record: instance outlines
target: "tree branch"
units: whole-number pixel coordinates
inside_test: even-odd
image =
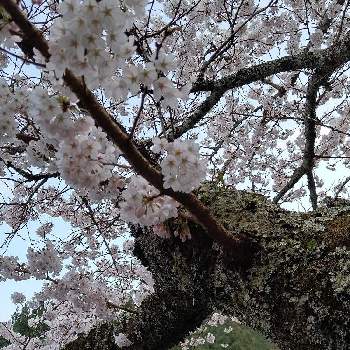
[[[164,189],[162,175],[144,156],[129,137],[122,126],[118,124],[106,110],[97,100],[93,93],[87,88],[82,79],[77,77],[67,68],[63,77],[66,84],[79,99],[81,104],[90,114],[93,119],[119,148],[123,153],[124,156],[133,167],[135,171],[141,175],[162,193],[171,197],[188,209],[198,220],[211,238],[220,243],[225,250],[229,250],[234,260],[239,264],[245,265],[250,263],[251,257],[254,251],[252,242],[245,236],[241,234],[232,234],[225,229],[216,219],[207,207],[203,205],[194,194],[190,193],[176,192],[171,189]],[[31,44],[37,48],[48,61],[50,57],[47,41],[27,19],[15,3],[11,0],[0,0],[0,3],[11,16],[13,20],[22,30],[26,32],[27,37],[32,39]]]
[[[303,112],[305,144],[303,152],[303,160],[301,165],[296,169],[288,182],[280,192],[275,197],[273,201],[277,203],[289,190],[293,188],[298,181],[306,174],[308,178],[308,186],[310,193],[310,198],[313,209],[317,209],[317,197],[316,188],[312,171],[314,165],[315,153],[316,125],[317,120],[316,116],[317,100],[317,94],[320,87],[326,83],[336,68],[327,66],[322,69],[318,69],[316,73],[310,77],[306,95],[306,102],[304,112]]]
[[[53,173],[41,174],[33,174],[30,172],[24,170],[15,166],[12,162],[8,161],[4,161],[7,167],[11,168],[17,172],[20,175],[29,181],[33,181],[46,180],[50,178],[58,177],[60,174],[57,172]],[[3,159],[0,158],[2,161]]]
[[[310,194],[310,199],[312,206],[313,210],[316,210],[318,205],[317,204],[317,195],[316,186],[312,170],[311,170],[307,172],[308,186],[308,187]]]
[[[280,73],[305,69],[331,70],[332,72],[350,60],[350,30],[341,42],[337,42],[329,48],[314,52],[310,51],[305,51],[297,55],[288,56],[238,70],[237,72],[228,76],[215,80],[199,80],[194,83],[190,93],[210,91],[211,93],[191,116],[186,119],[183,124],[175,128],[175,138],[179,137],[191,129],[213,108],[224,94],[229,90],[247,85],[251,83],[263,80],[270,76]]]
[[[303,69],[334,70],[350,60],[350,31],[345,34],[343,41],[334,44],[329,48],[316,51],[305,51],[297,55],[288,56],[259,64],[254,66],[240,69],[235,73],[225,77],[215,80],[202,80],[195,82],[190,92],[214,91],[218,89],[226,91],[249,84],[253,82],[262,80],[272,75],[279,73]]]
[[[350,181],[350,176],[348,176],[340,185],[336,192],[335,191],[334,198],[338,198],[338,196],[339,196],[341,192],[344,188]]]
[[[301,166],[300,166],[296,169],[295,169],[292,175],[286,185],[280,190],[278,194],[274,197],[273,202],[277,204],[282,197],[290,190],[294,187],[297,182],[305,175],[305,169]]]

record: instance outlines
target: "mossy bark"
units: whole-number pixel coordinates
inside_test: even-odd
[[[205,185],[197,195],[209,206],[217,218],[228,230],[248,236],[258,246],[249,265],[237,266],[234,257],[211,240],[198,224],[189,223],[192,239],[183,243],[177,238],[163,240],[147,230],[133,228],[132,232],[135,238],[135,254],[152,273],[155,280],[155,293],[142,303],[139,316],[130,321],[125,330],[134,345],[129,349],[166,349],[183,339],[187,333],[195,328],[214,311],[234,315],[247,325],[263,333],[283,350],[328,349],[340,350],[349,348],[350,340],[350,207],[343,205],[339,207],[325,208],[309,213],[295,213],[286,211],[266,200],[263,196],[210,185]],[[80,342],[79,349],[91,349]],[[115,345],[111,344],[102,349],[115,349]],[[93,332],[82,340],[94,336]]]

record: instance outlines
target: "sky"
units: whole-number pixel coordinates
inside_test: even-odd
[[[11,300],[11,294],[16,291],[24,294],[28,300],[32,298],[35,292],[38,292],[41,288],[43,282],[33,278],[29,280],[19,281],[8,280],[4,282],[0,282],[0,322],[8,320],[16,309],[16,305],[13,304]],[[28,232],[22,230],[22,232],[14,238],[6,252],[5,255],[12,256],[18,256],[19,261],[25,262],[27,249],[30,245],[29,240],[29,233],[33,234],[40,224],[37,222],[31,222],[28,226]],[[63,235],[70,230],[70,227],[61,220],[55,220],[55,225],[52,231],[58,235]],[[0,226],[0,243],[3,239],[3,235],[10,230],[7,225],[4,224]]]
[[[12,281],[0,282],[0,322],[8,321],[11,317],[11,316],[16,310],[16,305],[12,303],[11,298],[12,293],[20,291],[29,299],[33,297],[35,292],[38,292],[41,288],[42,282],[33,279],[25,281],[17,281],[19,282]]]
[[[42,282],[32,279],[30,280],[20,281],[16,281],[8,280],[4,282],[0,282],[0,322],[5,321],[9,319],[16,309],[16,305],[13,304],[11,300],[11,294],[14,292],[21,292],[29,299],[41,288]],[[28,245],[27,241],[23,239],[17,237],[10,245],[6,255],[11,255],[18,256],[21,261],[25,260],[26,253]],[[0,225],[0,242],[4,234],[4,233],[8,231],[8,227],[5,225]]]
[[[20,292],[24,294],[29,301],[34,295],[34,293],[40,291],[43,282],[33,278],[29,280],[19,281],[8,280],[4,282],[0,282],[0,322],[9,320],[16,309],[16,305],[13,304],[11,300],[11,294],[14,292]],[[14,237],[5,253],[0,249],[0,253],[9,256],[17,256],[20,262],[26,262],[26,256],[27,250],[30,245],[30,236],[33,236],[37,228],[43,223],[48,221],[48,217],[43,216],[40,223],[36,221],[29,222],[28,226],[26,230],[22,230]],[[54,223],[52,233],[57,236],[63,238],[69,233],[71,229],[70,225],[59,218],[51,218],[50,221]],[[9,232],[9,228],[5,223],[0,226],[0,243],[3,241],[5,232]],[[0,183],[0,191],[2,187]]]

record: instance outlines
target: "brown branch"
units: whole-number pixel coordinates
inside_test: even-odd
[[[49,51],[49,47],[47,41],[43,37],[39,30],[38,30],[29,22],[27,18],[14,1],[10,0],[0,0],[0,5],[4,7],[4,8],[10,15],[12,19],[23,32],[23,39],[25,39],[32,44],[33,47],[39,50],[42,55],[48,60],[50,56]]]
[[[97,100],[93,93],[87,88],[82,79],[77,77],[68,69],[66,69],[63,78],[68,87],[72,90],[79,99],[82,106],[88,111],[95,121],[117,146],[123,152],[124,156],[133,167],[135,171],[141,175],[151,184],[158,189],[165,195],[169,195],[189,210],[198,220],[211,238],[221,244],[223,248],[229,250],[234,260],[238,263],[244,265],[250,262],[252,253],[250,249],[252,245],[248,238],[240,234],[232,235],[218,222],[207,207],[202,204],[194,194],[188,193],[176,192],[170,189],[163,189],[163,183],[162,174],[150,164],[150,163],[138,149],[123,129]],[[15,3],[11,0],[0,0],[0,3],[11,16],[15,23],[26,33],[27,37],[32,39],[33,46],[37,48],[48,61],[50,56],[47,41],[27,19]]]
[[[22,141],[28,145],[30,142],[31,141],[38,141],[39,139],[40,138],[31,135],[19,133],[17,133],[16,136],[17,139],[21,141]]]
[[[211,94],[204,100],[194,113],[183,122],[183,124],[175,128],[173,135],[173,139],[178,138],[191,129],[209,113],[212,108],[216,105],[224,94],[225,90],[219,89],[217,90],[213,90]]]

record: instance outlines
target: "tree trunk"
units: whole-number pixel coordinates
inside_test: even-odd
[[[349,349],[350,339],[350,206],[325,207],[310,213],[296,213],[286,211],[266,200],[263,196],[207,184],[197,193],[201,200],[207,204],[220,222],[232,232],[241,233],[251,238],[255,250],[253,259],[245,266],[238,266],[233,256],[222,249],[208,237],[200,226],[193,222],[189,223],[192,239],[183,243],[178,238],[161,239],[148,230],[132,229],[135,240],[135,254],[152,273],[155,280],[155,293],[142,303],[139,316],[129,322],[125,331],[134,344],[130,349],[166,349],[177,343],[214,311],[235,316],[247,325],[263,333],[283,350]],[[86,337],[79,339],[79,349],[93,348],[83,345],[96,338],[96,329]],[[103,346],[104,350],[118,348],[111,343]],[[67,349],[73,350],[74,341]],[[104,326],[109,332],[111,327]]]

